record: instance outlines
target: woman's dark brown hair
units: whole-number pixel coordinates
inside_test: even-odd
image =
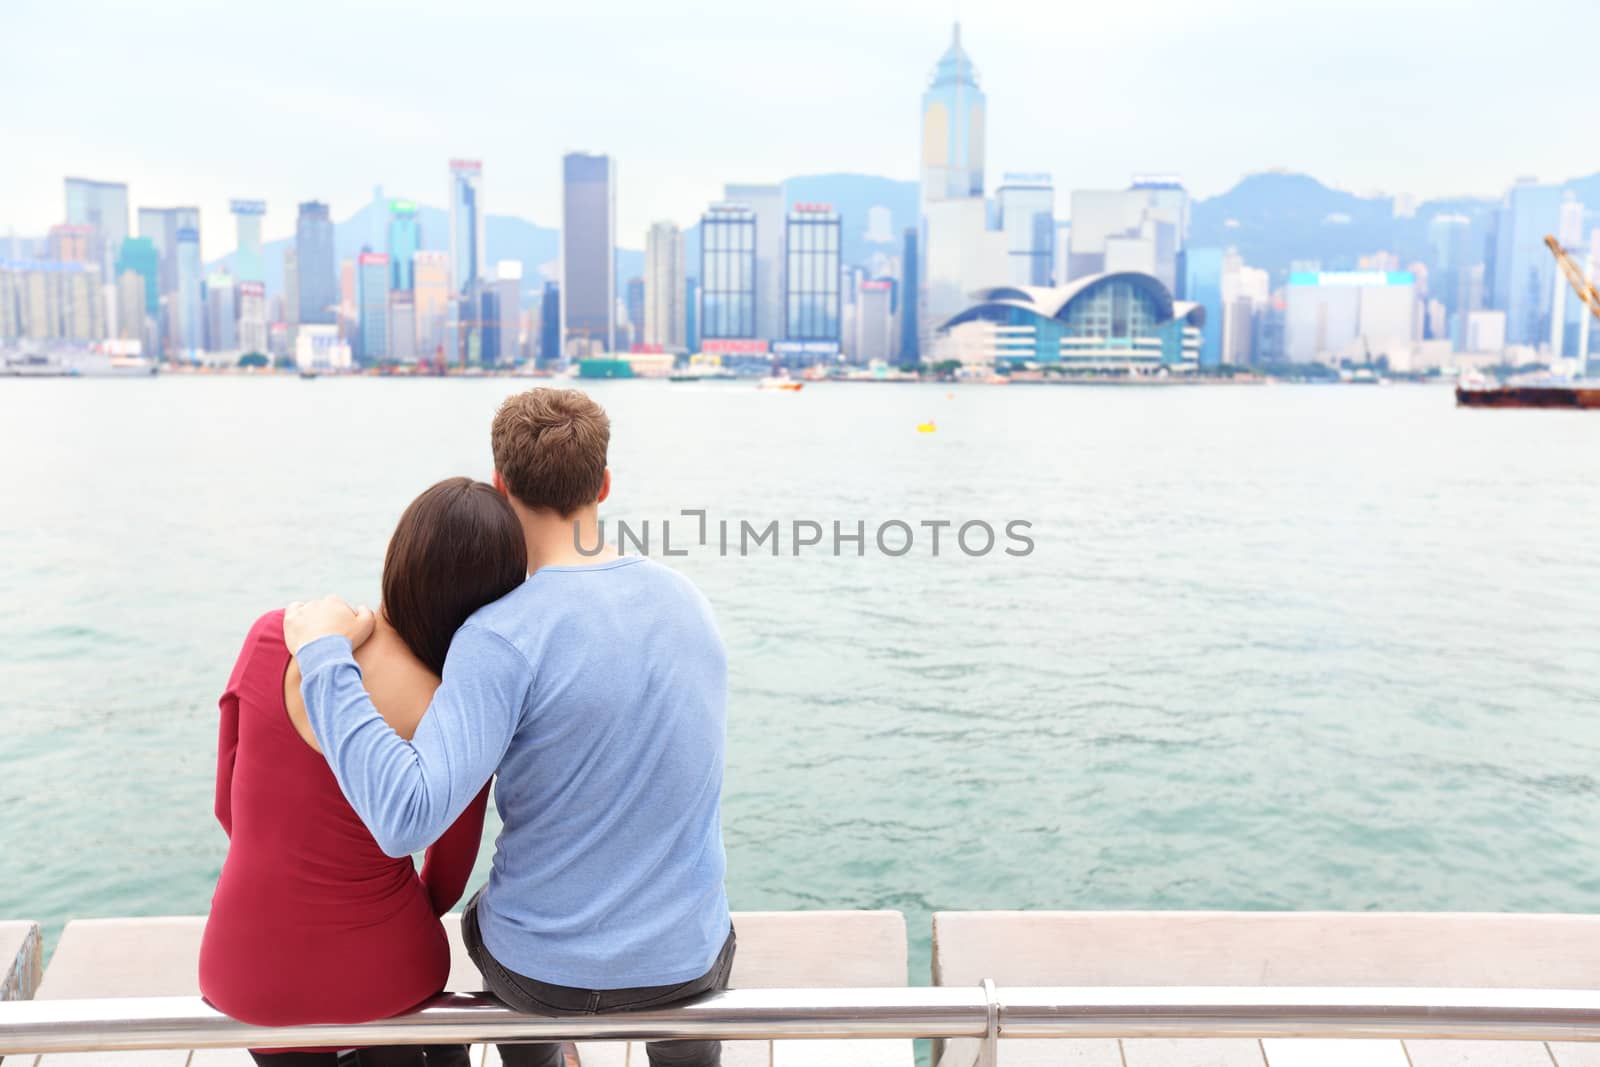
[[[433,673],[442,675],[446,654],[455,632],[473,612],[512,591],[526,579],[526,544],[519,522],[508,502],[490,485],[463,477],[443,480],[421,493],[405,510],[387,547],[382,578],[382,606],[385,616],[409,648]]]

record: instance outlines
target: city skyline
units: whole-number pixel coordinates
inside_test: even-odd
[[[238,38],[239,18],[172,4],[158,36],[153,13],[22,2],[2,17],[18,47],[0,72],[0,88],[30,104],[8,117],[8,139],[25,163],[0,175],[0,230],[35,237],[61,215],[61,174],[128,183],[133,205],[198,204],[208,233],[220,233],[232,198],[266,199],[265,240],[291,234],[299,201],[321,199],[341,218],[367,200],[375,183],[430,204],[444,201],[443,158],[483,158],[487,209],[556,226],[560,213],[560,157],[569,150],[604,152],[617,159],[619,243],[636,248],[653,220],[689,225],[723,185],[842,170],[914,180],[919,156],[914,118],[931,60],[948,42],[950,17],[910,5],[815,5],[802,25],[742,14],[736,5],[712,4],[693,14],[663,19],[633,4],[610,4],[609,15],[439,20],[407,4],[353,12],[317,10],[314,35],[293,4],[249,25],[254,65],[215,45]],[[1220,15],[1161,0],[1129,9],[1061,14],[1005,3],[962,13],[963,35],[989,99],[988,170],[1050,171],[1059,188],[1119,187],[1135,172],[1177,173],[1197,198],[1219,194],[1247,173],[1284,167],[1356,192],[1496,196],[1520,173],[1559,181],[1600,170],[1559,108],[1567,76],[1543,52],[1599,17],[1587,6],[1560,0],[1510,26],[1476,24],[1469,12],[1428,2],[1397,12],[1367,0],[1348,0],[1321,18],[1291,18],[1256,0]],[[417,79],[382,78],[350,57],[403,55],[427,40]],[[459,54],[472,57],[473,79],[450,79],[441,66]],[[91,70],[121,70],[117,93],[109,95]],[[510,115],[525,115],[527,127],[508,137]]]

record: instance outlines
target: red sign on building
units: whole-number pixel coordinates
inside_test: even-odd
[[[702,352],[710,354],[741,355],[763,354],[768,351],[768,341],[759,339],[703,339],[700,347]]]

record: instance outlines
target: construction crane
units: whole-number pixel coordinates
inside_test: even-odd
[[[1600,320],[1600,292],[1574,260],[1554,236],[1547,235],[1544,240],[1572,288],[1582,302],[1596,318]]]
[[[1547,235],[1545,241],[1566,279],[1582,303],[1595,319],[1600,319],[1600,291],[1590,279],[1594,258],[1590,256],[1582,269],[1555,237]],[[1582,316],[1578,340],[1578,377],[1587,379],[1590,320],[1589,316]],[[1558,281],[1553,316],[1553,335],[1557,343],[1556,355],[1560,357],[1559,331],[1564,327],[1561,292]]]

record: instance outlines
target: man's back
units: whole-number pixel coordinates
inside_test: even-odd
[[[503,825],[478,913],[485,943],[498,960],[521,974],[555,985],[599,989],[670,985],[701,976],[716,958],[729,932],[719,811],[724,761],[727,680],[725,654],[707,603],[685,578],[640,556],[586,566],[542,568],[519,589],[474,615],[463,630],[488,631],[526,659],[531,680],[498,770],[494,794]]]

